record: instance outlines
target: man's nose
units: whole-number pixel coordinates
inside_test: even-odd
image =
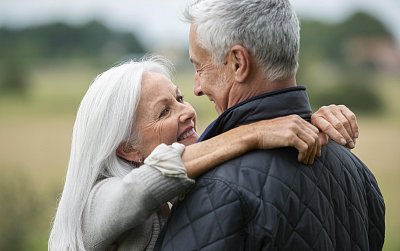
[[[201,87],[199,79],[198,81],[198,77],[196,74],[194,81],[194,94],[197,96],[201,96],[205,94],[203,93]]]

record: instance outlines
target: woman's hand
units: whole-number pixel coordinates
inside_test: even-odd
[[[291,115],[289,116],[281,117],[269,120],[261,121],[246,125],[252,127],[249,131],[255,133],[256,137],[255,143],[256,141],[258,143],[255,148],[262,149],[270,149],[280,147],[294,147],[299,151],[298,158],[299,161],[305,164],[313,164],[315,157],[320,155],[321,147],[319,139],[319,130],[315,127],[297,115]]]
[[[344,105],[330,105],[321,107],[318,111],[312,114],[311,120],[312,124],[319,128],[321,131],[320,135],[321,144],[324,145],[328,143],[328,137],[332,139],[338,143],[343,145],[351,149],[355,147],[356,140],[359,134],[358,127],[355,114]]]

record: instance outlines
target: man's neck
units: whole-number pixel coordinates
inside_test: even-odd
[[[260,93],[258,94],[275,91],[291,87],[297,86],[296,78],[294,77],[283,80],[275,81],[265,81],[265,83],[263,84],[261,84]]]
[[[283,89],[291,87],[297,86],[295,75],[294,77],[283,80],[275,81],[270,81],[264,78],[260,78],[259,80],[255,79],[253,81],[246,83],[235,84],[231,90],[229,96],[229,103],[227,109],[239,103],[247,100],[253,97],[266,93]]]

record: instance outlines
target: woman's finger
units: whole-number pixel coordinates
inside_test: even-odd
[[[319,139],[317,138],[313,148],[308,160],[309,165],[313,164],[319,153],[321,148],[321,145]]]
[[[319,144],[318,135],[318,133],[316,133],[315,127],[310,124],[307,122],[303,123],[301,123],[299,131],[297,135],[301,141],[305,143],[307,147],[303,152],[301,160],[304,164],[309,164],[313,162],[318,150],[318,148],[317,144]]]
[[[328,144],[329,140],[329,138],[325,133],[321,132],[318,133],[320,144],[321,147]],[[321,154],[317,155],[320,156],[320,155]]]
[[[335,106],[335,107],[336,108],[331,110],[333,117],[334,115],[339,122],[335,128],[346,138],[348,144],[349,142],[349,140],[353,141],[354,135],[353,137],[354,133],[350,122],[346,117],[343,112],[346,109],[342,108],[344,109],[339,108],[339,106]]]
[[[342,105],[337,106],[335,105],[331,105],[329,106],[325,106],[320,108],[317,112],[312,115],[312,123],[318,127],[322,131],[335,141],[340,144],[347,146],[350,148],[354,148],[355,144],[354,143],[355,137],[358,133],[358,128],[355,116],[346,106]]]
[[[311,164],[315,161],[314,160],[316,157],[318,146],[318,141],[319,143],[318,139],[314,139],[313,143],[314,144],[310,145],[306,159],[306,164],[310,165]]]
[[[348,141],[348,139],[351,139],[349,135],[345,131],[344,135],[337,130],[334,126],[334,124],[340,124],[340,121],[337,120],[335,116],[331,115],[330,117],[329,115],[329,121],[324,117],[320,116],[316,117],[313,118],[313,124],[317,126],[323,133],[327,134],[329,138],[333,139],[336,142],[342,145],[346,145]]]
[[[296,143],[294,147],[298,150],[298,161],[302,163],[306,164],[305,161],[305,157],[307,153],[308,145],[303,141],[299,138],[297,138]]]
[[[340,108],[341,112],[346,119],[350,125],[351,130],[353,134],[352,135],[353,140],[359,137],[359,131],[356,116],[351,110],[344,105],[339,105],[338,107]]]

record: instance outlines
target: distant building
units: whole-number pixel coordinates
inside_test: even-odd
[[[355,37],[349,40],[346,45],[346,53],[348,53],[348,58],[355,64],[363,64],[370,65],[379,70],[388,73],[392,73],[396,75],[400,75],[400,47],[393,40],[383,37],[378,36],[374,37]]]

